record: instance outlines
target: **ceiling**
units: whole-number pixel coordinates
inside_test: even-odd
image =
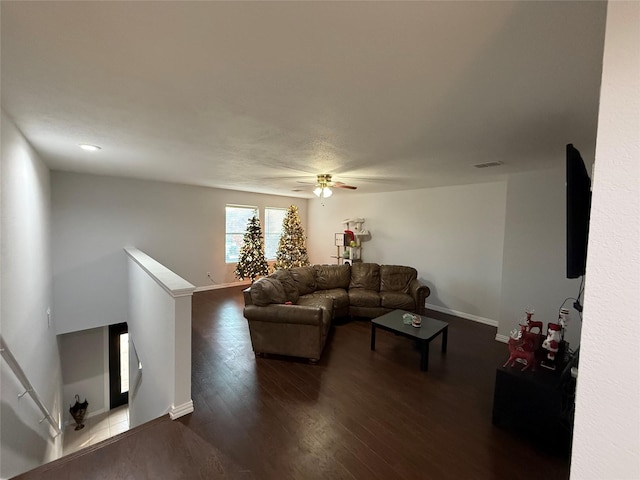
[[[359,186],[358,192],[378,192],[493,181],[512,173],[556,167],[564,163],[564,145],[572,142],[589,162],[594,157],[606,7],[604,2],[116,2],[1,2],[1,67],[2,107],[52,169],[167,181],[245,191],[308,197],[316,174],[331,173],[335,180]],[[98,144],[102,149],[94,154],[79,150],[77,143]],[[478,169],[474,164],[504,162],[500,167]]]

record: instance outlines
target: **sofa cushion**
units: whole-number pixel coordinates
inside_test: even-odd
[[[351,265],[314,265],[316,285],[316,290],[329,290],[338,288],[343,289],[347,289],[349,286],[351,275]]]
[[[409,311],[415,311],[415,302],[411,295],[399,292],[380,292],[381,306],[385,308],[406,310]]]
[[[363,288],[349,288],[349,301],[351,306],[362,307],[380,307],[381,303],[380,296],[379,292],[370,290],[367,290]]]
[[[313,266],[308,266],[306,267],[295,267],[289,270],[292,277],[296,284],[298,292],[300,296],[308,294],[314,292],[316,288],[315,276],[315,272]]]
[[[250,291],[252,304],[259,306],[265,306],[274,303],[284,304],[286,300],[286,295],[283,285],[277,279],[269,277],[265,277],[258,280],[252,284]]]
[[[319,307],[330,311],[333,307],[333,302],[331,298],[327,297],[318,296],[312,295],[306,295],[300,297],[298,305],[304,306],[308,306]]]
[[[299,294],[296,283],[293,278],[289,270],[283,269],[279,269],[269,276],[278,280],[282,285],[285,291],[286,301],[296,304],[299,298]]]
[[[380,266],[375,263],[371,263],[355,262],[351,267],[351,277],[349,289],[356,288],[360,288],[377,292],[380,290]]]
[[[390,265],[380,265],[380,292],[384,291],[408,293],[409,291],[409,286],[412,280],[417,278],[417,270],[413,267]]]
[[[333,307],[334,311],[344,308],[349,308],[349,301],[350,297],[346,290],[339,288],[335,288],[333,289],[321,290],[317,290],[311,295],[314,296],[328,298],[333,299]]]

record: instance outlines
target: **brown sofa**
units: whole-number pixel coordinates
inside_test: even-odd
[[[430,289],[418,281],[416,269],[411,267],[358,262],[351,265],[317,265],[277,271],[267,277],[261,278],[244,291],[245,308],[244,315],[248,320],[253,349],[256,354],[276,354],[308,358],[314,361],[319,360],[333,319],[344,317],[359,317],[374,318],[396,309],[410,311],[420,314],[424,313],[425,300],[430,293]]]

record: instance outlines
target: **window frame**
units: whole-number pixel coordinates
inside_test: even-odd
[[[225,245],[224,256],[225,264],[233,264],[239,261],[240,248],[241,248],[247,224],[246,221],[241,231],[232,231],[228,230],[229,226],[229,209],[246,210],[251,212],[247,219],[247,221],[255,215],[260,220],[260,207],[248,205],[226,204],[225,207]],[[230,246],[234,245],[237,249],[237,254],[234,256],[230,255]],[[230,242],[230,237],[240,235],[240,243],[234,240]]]
[[[282,232],[282,226],[288,210],[288,208],[284,207],[265,207],[263,231],[263,235],[265,247],[265,258],[269,261],[275,261],[276,259],[278,246]],[[277,232],[272,232],[268,231],[269,224],[268,223],[268,211],[279,211],[283,212],[282,221],[281,221]],[[268,235],[277,235],[277,239],[274,252],[273,253],[273,257],[269,257],[267,249],[268,240]]]

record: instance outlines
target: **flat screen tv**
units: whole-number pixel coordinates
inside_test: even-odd
[[[572,144],[567,144],[566,149],[566,216],[567,278],[577,278],[585,274],[591,201],[591,181],[580,153]]]

